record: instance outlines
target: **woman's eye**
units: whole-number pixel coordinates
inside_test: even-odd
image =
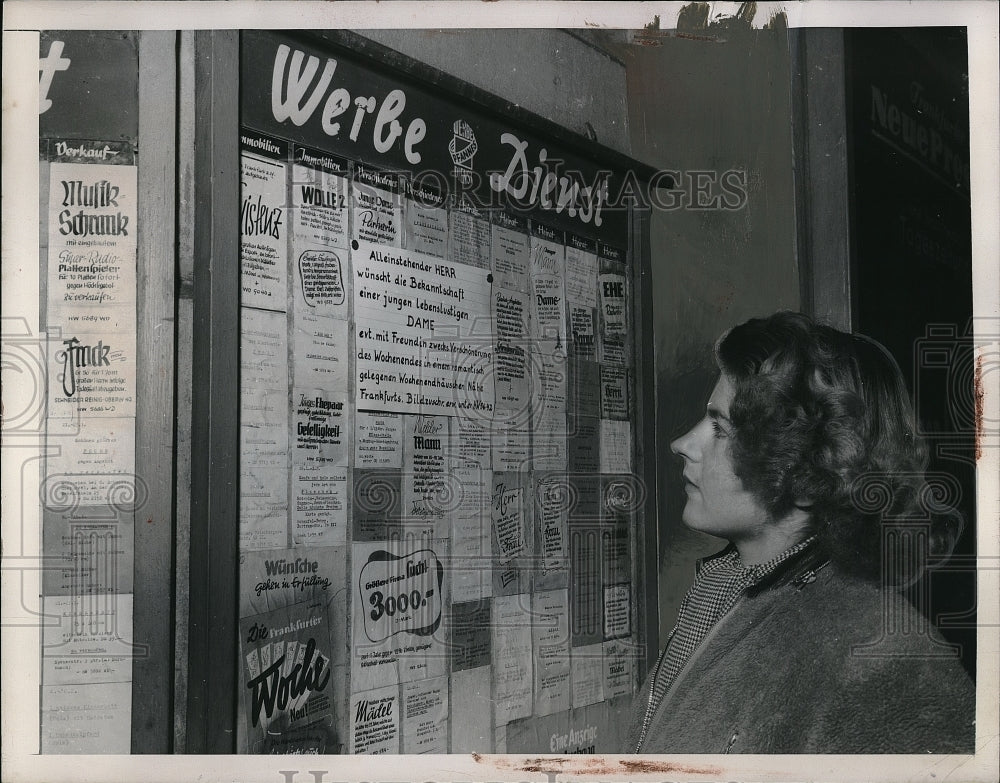
[[[714,435],[717,438],[724,438],[728,435],[718,422],[714,420],[711,422]]]

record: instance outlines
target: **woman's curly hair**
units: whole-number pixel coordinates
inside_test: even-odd
[[[930,521],[929,556],[939,559],[950,554],[962,525],[961,514],[946,505],[926,481],[927,449],[915,433],[915,417],[901,372],[888,350],[874,340],[821,325],[798,313],[780,312],[769,317],[752,319],[723,334],[716,346],[717,363],[735,388],[729,414],[733,429],[731,444],[734,473],[775,520],[800,507],[809,511],[812,528],[833,559],[846,569],[871,577],[880,576],[884,558],[899,555],[885,550],[882,520]],[[911,571],[900,575],[906,582],[918,575]]]

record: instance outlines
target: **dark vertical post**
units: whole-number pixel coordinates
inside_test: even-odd
[[[135,511],[135,551],[133,639],[138,646],[133,665],[131,752],[168,754],[172,748],[173,615],[174,425],[175,286],[176,36],[174,32],[142,32],[139,37],[139,113],[138,206],[137,328],[136,475],[146,488],[145,503]]]
[[[194,301],[192,427],[188,699],[186,751],[193,753],[231,753],[235,752],[239,493],[239,365],[240,329],[238,93],[239,35],[237,31],[211,30],[195,33],[195,168]]]
[[[636,565],[639,582],[637,616],[640,624],[645,655],[638,672],[640,679],[644,679],[647,668],[657,658],[659,642],[658,542],[655,404],[655,373],[652,314],[653,310],[651,281],[650,218],[648,209],[634,207],[629,211],[630,259],[632,271],[632,301],[637,304],[633,320],[635,331],[635,372],[636,405],[634,430],[637,479],[645,490],[645,503],[637,510],[637,528],[636,553],[640,560]]]

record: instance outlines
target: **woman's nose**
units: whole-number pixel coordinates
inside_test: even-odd
[[[670,447],[671,451],[687,459],[693,459],[695,427],[682,436],[671,442]]]

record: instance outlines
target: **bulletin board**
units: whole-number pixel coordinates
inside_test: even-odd
[[[347,35],[242,32],[240,69],[240,263],[241,289],[238,751],[250,753],[616,752],[624,714],[645,668],[644,595],[655,595],[655,583],[643,568],[647,462],[640,417],[650,392],[637,383],[643,311],[634,215],[622,195],[637,170],[594,146],[439,74],[419,73],[394,52],[377,64]]]

